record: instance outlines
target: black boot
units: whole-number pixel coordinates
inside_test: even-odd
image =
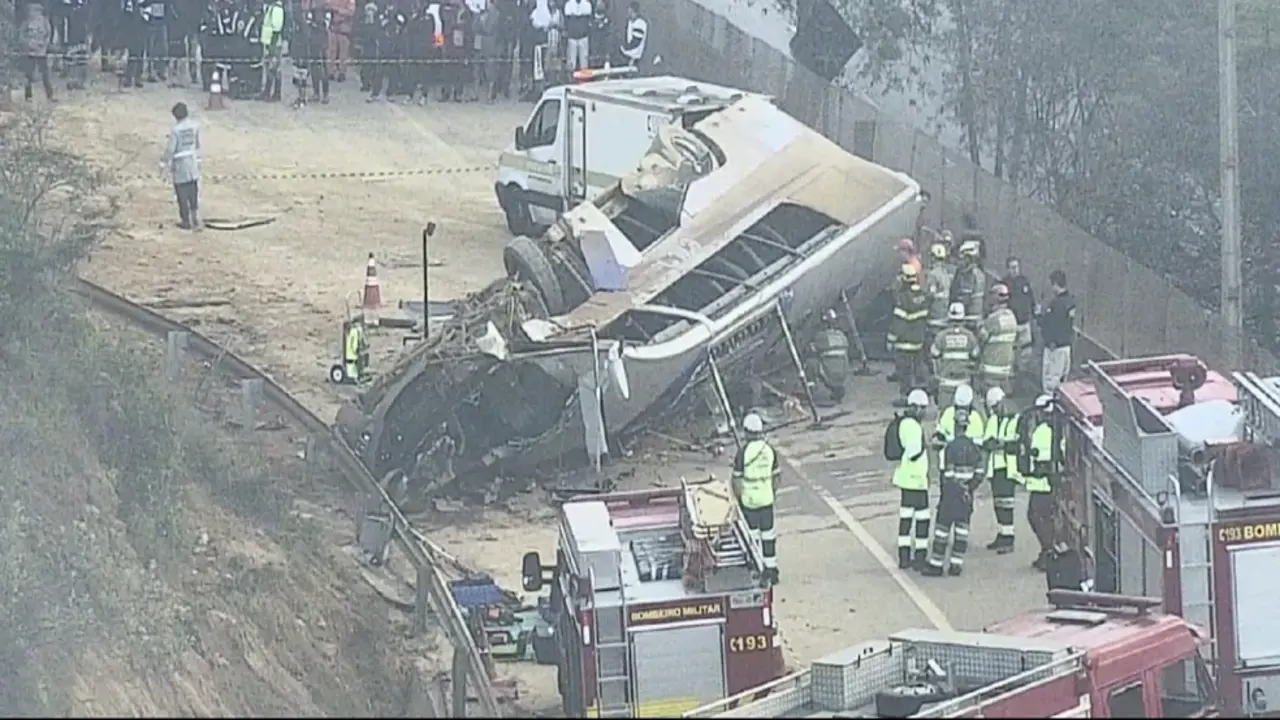
[[[911,567],[912,563],[911,549],[908,547],[898,547],[898,565],[899,569],[908,569]]]
[[[963,566],[953,564],[948,567],[947,575],[954,577],[962,576]]]
[[[929,567],[927,550],[917,550],[914,552],[913,565],[917,571],[923,572]]]
[[[924,576],[929,577],[941,577],[943,574],[943,568],[939,565],[935,565],[925,562],[922,567],[919,568],[919,572]]]
[[[1042,551],[1032,564],[1033,569],[1043,572],[1046,570],[1047,560],[1047,555]]]

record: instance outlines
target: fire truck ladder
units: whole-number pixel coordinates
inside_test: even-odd
[[[737,503],[729,486],[722,482],[689,483],[682,478],[684,505],[682,509],[682,524],[687,548],[711,560],[711,566],[704,571],[710,572],[739,568],[752,572],[763,571],[763,553],[738,509]]]
[[[615,607],[602,607],[597,604],[592,610],[593,622],[596,634],[596,696],[599,707],[598,718],[627,718],[634,717],[632,697],[634,691],[631,674],[630,647],[628,641],[625,587],[620,581],[618,591],[621,602]]]
[[[1179,517],[1178,541],[1181,554],[1182,584],[1182,615],[1187,621],[1204,628],[1212,629],[1216,627],[1214,570],[1212,541],[1213,510],[1209,509],[1209,520],[1204,523],[1182,523]],[[1218,655],[1218,633],[1211,630],[1207,661],[1211,668],[1215,668]],[[1207,501],[1211,509],[1213,501],[1212,480],[1211,478]]]

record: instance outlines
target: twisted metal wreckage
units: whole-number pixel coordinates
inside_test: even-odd
[[[783,346],[792,323],[804,327],[847,288],[859,288],[850,299],[857,309],[879,293],[894,267],[893,238],[913,234],[925,199],[914,179],[849,154],[775,107],[768,99],[749,96],[687,128],[661,127],[639,169],[600,196],[567,212],[539,240],[515,237],[503,252],[508,275],[458,303],[453,316],[339,414],[338,424],[376,477],[402,471],[416,491],[432,492],[463,478],[474,491],[494,476],[573,454],[598,460],[615,443],[674,405],[710,377],[721,400],[762,359]]]

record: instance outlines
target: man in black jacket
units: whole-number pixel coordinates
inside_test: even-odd
[[[1061,269],[1052,271],[1050,277],[1053,297],[1039,315],[1039,324],[1044,347],[1042,363],[1042,392],[1050,396],[1066,378],[1071,368],[1071,349],[1074,337],[1075,302],[1068,290],[1065,273]]]
[[[1015,342],[1015,355],[1016,359],[1015,376],[1022,370],[1028,367],[1027,355],[1030,351],[1033,341],[1031,324],[1036,308],[1035,298],[1030,281],[1021,272],[1019,259],[1010,255],[1006,263],[1007,274],[1000,281],[1009,291],[1009,307],[1013,313],[1017,322],[1017,338]]]

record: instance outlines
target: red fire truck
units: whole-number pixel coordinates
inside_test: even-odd
[[[1087,378],[1066,383],[1058,390],[1059,423],[1066,439],[1057,487],[1058,528],[1083,557],[1092,558],[1093,590],[1160,598],[1166,610],[1206,629],[1210,639],[1207,654],[1227,715],[1280,718],[1280,483],[1274,447],[1280,440],[1280,383],[1248,373],[1233,373],[1229,380],[1189,354],[1087,363]]]
[[[728,485],[715,480],[668,489],[597,495],[564,502],[559,511],[559,539],[555,565],[544,567],[536,551],[525,555],[522,571],[525,590],[535,592],[549,580],[555,623],[559,691],[566,717],[676,717],[691,708],[768,683],[785,673],[783,655],[758,543],[753,542]]]

